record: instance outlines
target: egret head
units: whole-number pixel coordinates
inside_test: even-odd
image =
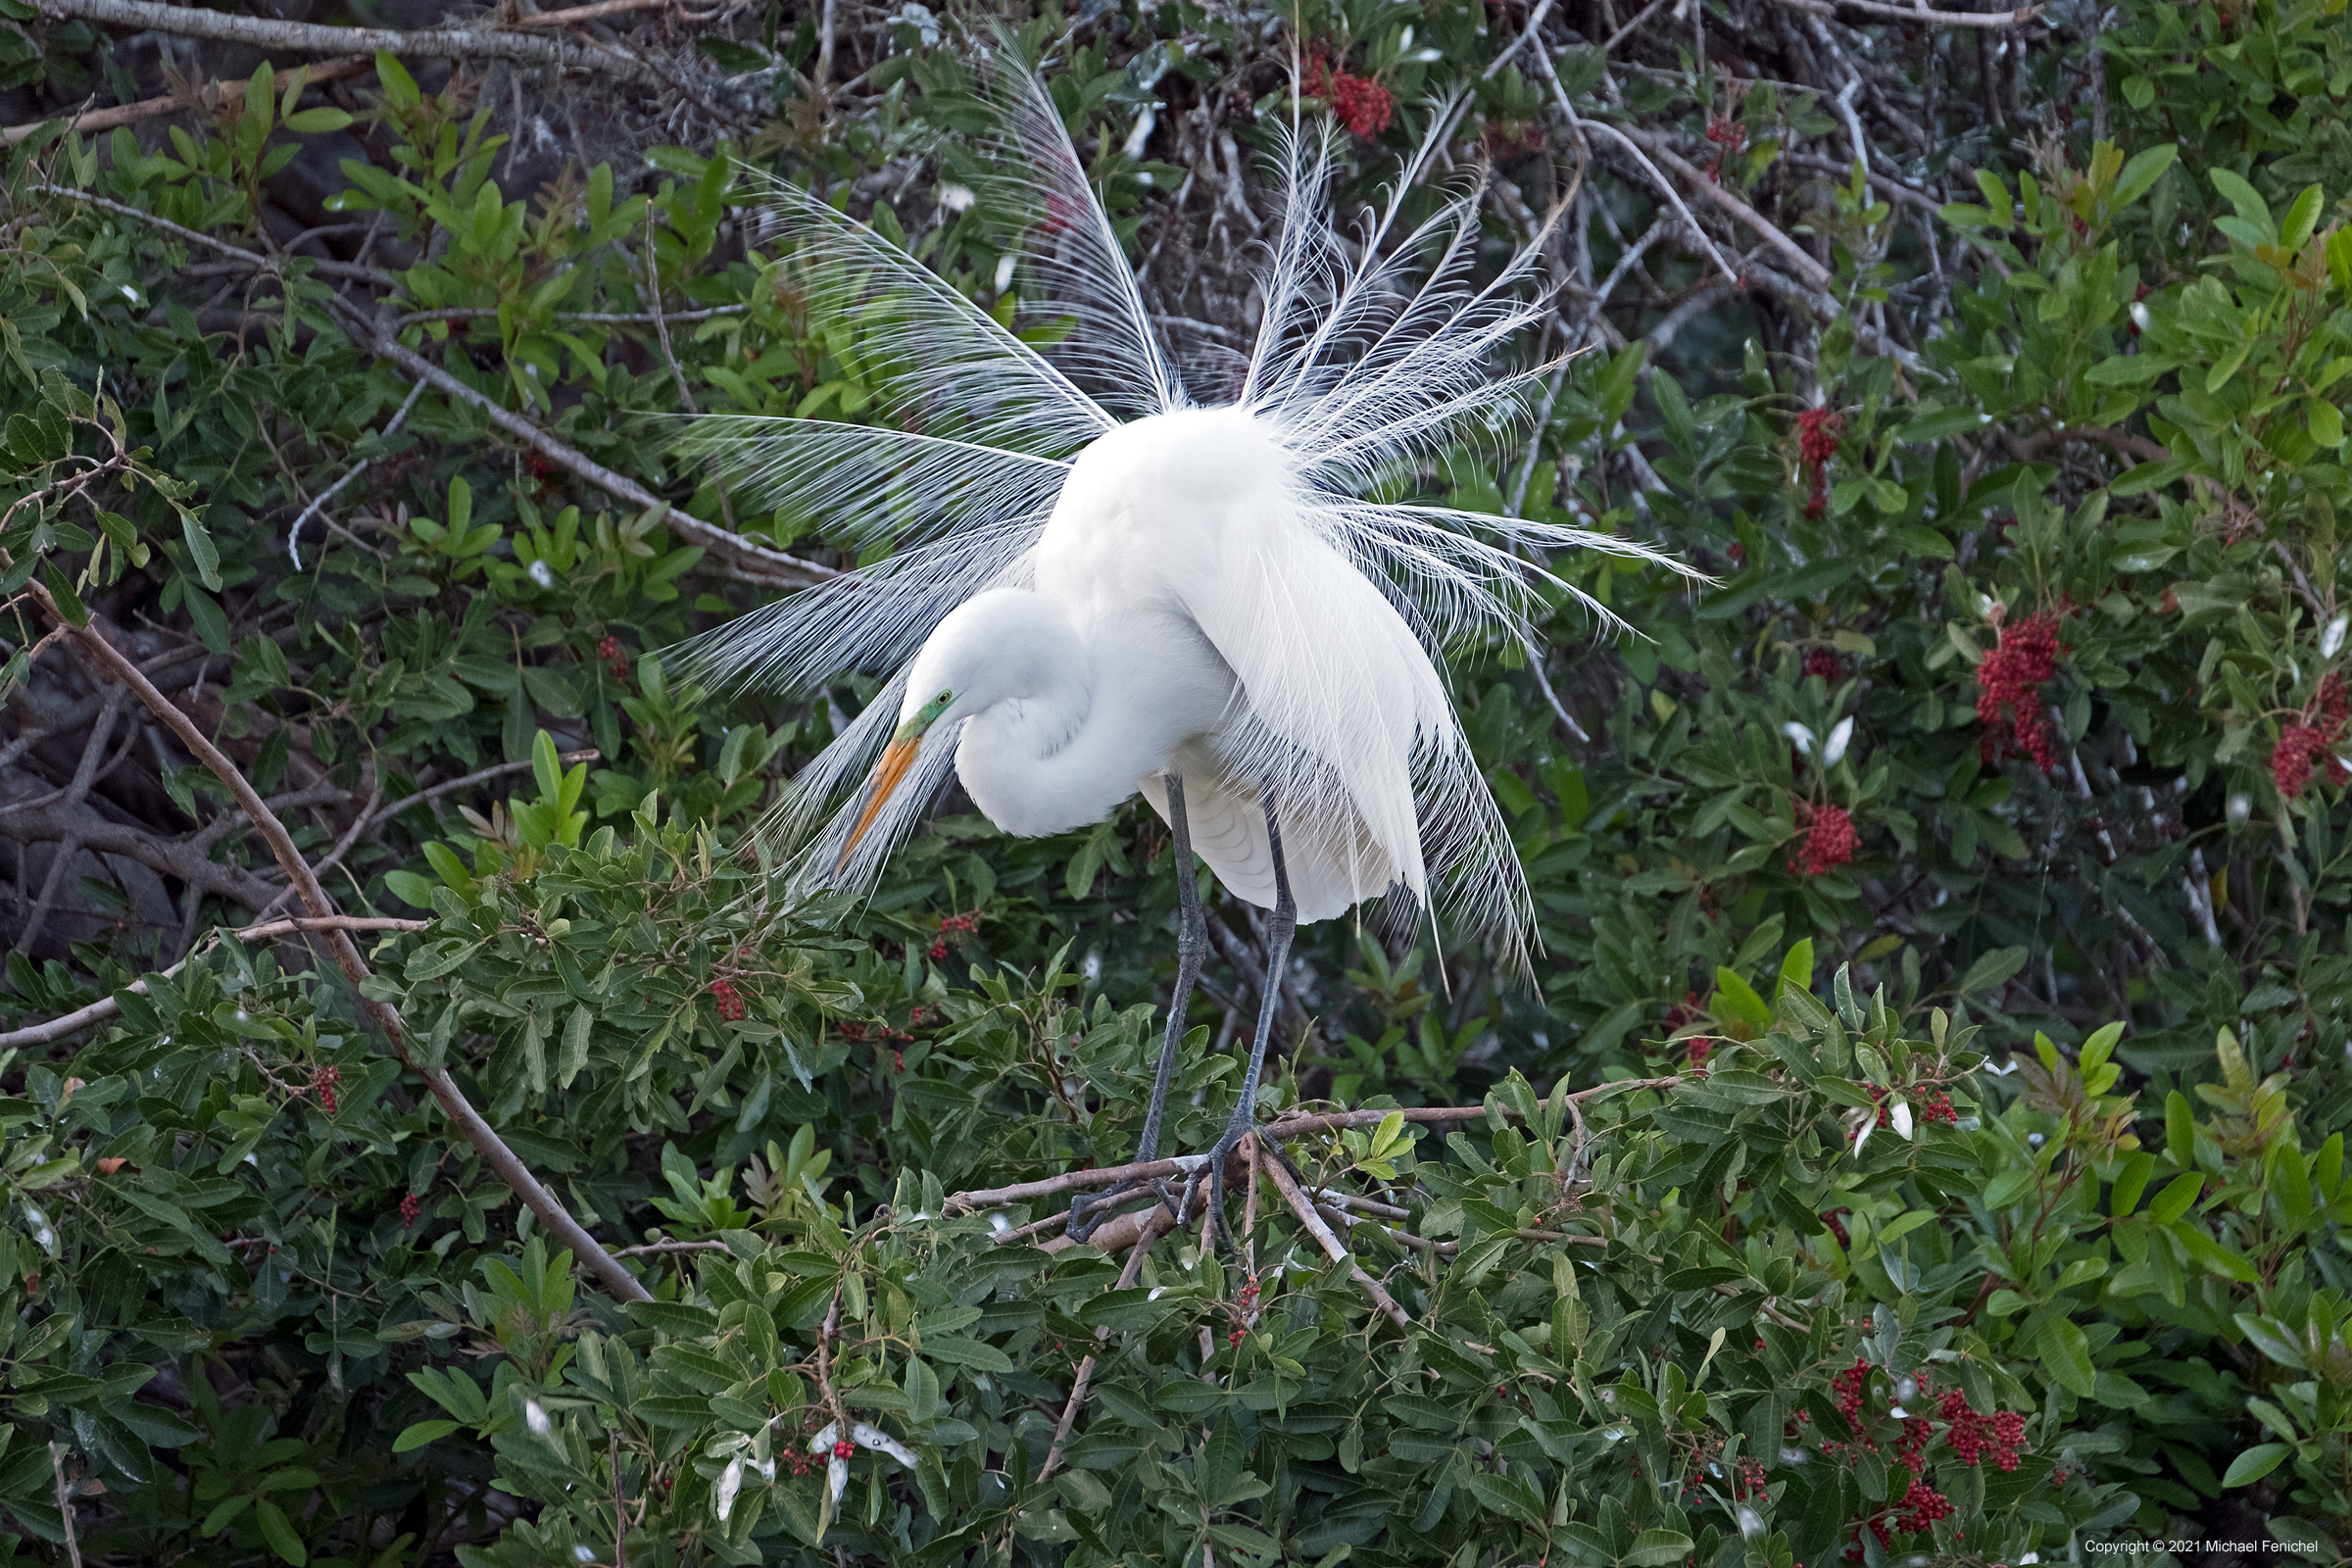
[[[866,802],[839,856],[845,863],[905,778],[928,737],[953,737],[962,721],[1005,703],[1059,693],[1084,680],[1085,653],[1075,631],[1059,610],[1026,589],[993,589],[974,596],[942,619],[911,664],[898,726],[873,773]]]

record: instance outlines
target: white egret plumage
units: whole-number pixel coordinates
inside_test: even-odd
[[[737,416],[698,420],[689,440],[729,464],[752,496],[825,519],[837,539],[891,551],[870,566],[736,621],[697,645],[697,671],[732,682],[806,688],[854,668],[892,673],[882,692],[799,777],[780,808],[800,886],[868,886],[953,767],[981,811],[1007,833],[1039,836],[1101,821],[1139,790],[1174,831],[1182,905],[1177,987],[1138,1159],[1151,1159],[1205,936],[1190,866],[1197,852],[1232,895],[1268,909],[1269,969],[1240,1103],[1211,1169],[1249,1128],[1293,928],[1394,894],[1498,945],[1503,968],[1525,970],[1532,913],[1523,876],[1432,656],[1448,636],[1518,633],[1551,552],[1590,548],[1675,565],[1626,539],[1547,523],[1366,499],[1376,484],[1461,437],[1505,427],[1552,365],[1496,371],[1495,353],[1544,319],[1530,248],[1479,284],[1480,190],[1457,189],[1418,223],[1404,215],[1438,149],[1432,136],[1350,242],[1331,220],[1332,136],[1295,127],[1281,140],[1282,220],[1261,284],[1263,313],[1249,353],[1209,368],[1234,394],[1216,406],[1194,402],[1048,93],[1031,73],[1000,62],[992,85],[1003,133],[993,161],[1002,189],[1030,213],[1027,302],[1071,329],[1042,352],[897,248],[805,193],[779,187],[772,222],[792,244],[812,315],[858,325],[857,371],[878,391],[875,425]]]

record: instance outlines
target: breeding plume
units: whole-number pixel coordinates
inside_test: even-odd
[[[1162,1109],[1205,939],[1191,861],[1198,853],[1231,895],[1268,909],[1269,970],[1241,1101],[1211,1169],[1249,1129],[1293,928],[1384,897],[1447,917],[1524,969],[1532,915],[1523,876],[1431,655],[1450,636],[1523,632],[1523,611],[1551,552],[1586,547],[1663,561],[1621,539],[1521,520],[1365,498],[1379,482],[1394,491],[1451,442],[1507,431],[1553,365],[1497,369],[1496,353],[1542,321],[1549,306],[1530,297],[1531,251],[1478,282],[1480,190],[1462,187],[1417,223],[1402,211],[1437,150],[1434,139],[1406,161],[1389,196],[1344,238],[1332,220],[1333,134],[1291,127],[1277,159],[1283,220],[1264,262],[1259,321],[1218,323],[1248,348],[1180,364],[1159,330],[1049,96],[1028,72],[1002,65],[996,74],[998,200],[1032,215],[1019,275],[1024,310],[1069,330],[1042,352],[877,235],[794,189],[777,189],[773,223],[792,244],[810,315],[851,336],[838,354],[880,396],[869,424],[743,417],[699,420],[691,439],[726,464],[754,498],[810,515],[876,564],[729,625],[697,647],[698,669],[727,682],[805,690],[854,668],[891,676],[887,687],[798,778],[780,809],[801,887],[865,887],[954,768],[978,808],[1007,833],[1043,836],[1101,821],[1139,790],[1173,830],[1181,906],[1178,980],[1139,1159],[1155,1157]]]

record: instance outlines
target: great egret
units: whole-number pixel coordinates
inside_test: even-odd
[[[696,651],[703,672],[803,690],[847,668],[896,669],[890,684],[798,778],[781,808],[803,887],[867,887],[953,766],[980,810],[1006,833],[1045,835],[1100,821],[1140,790],[1172,830],[1180,893],[1179,970],[1137,1159],[1152,1160],[1206,937],[1191,860],[1197,852],[1232,895],[1269,911],[1259,1016],[1236,1110],[1208,1162],[1218,1193],[1225,1158],[1250,1129],[1294,929],[1394,893],[1418,909],[1444,907],[1524,972],[1532,912],[1521,870],[1430,653],[1446,636],[1501,628],[1518,634],[1546,553],[1585,546],[1673,565],[1628,540],[1546,523],[1365,498],[1462,437],[1501,429],[1553,365],[1494,372],[1493,353],[1543,320],[1549,305],[1527,297],[1533,248],[1475,284],[1481,190],[1459,189],[1417,224],[1403,211],[1440,147],[1433,130],[1348,245],[1330,221],[1334,134],[1292,127],[1279,144],[1285,215],[1259,285],[1264,307],[1249,353],[1208,368],[1238,394],[1217,407],[1193,402],[1050,96],[1029,71],[1001,63],[992,73],[1000,193],[1030,213],[1023,305],[1071,330],[1044,353],[897,248],[804,192],[776,190],[775,231],[793,244],[812,318],[848,324],[840,355],[878,395],[872,425],[741,416],[699,420],[689,439],[729,463],[752,495],[821,518],[879,562],[715,631]]]

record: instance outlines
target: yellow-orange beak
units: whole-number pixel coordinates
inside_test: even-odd
[[[918,737],[892,740],[888,745],[870,780],[868,800],[840,853],[835,867],[837,872],[843,867],[907,772],[920,747]]]

